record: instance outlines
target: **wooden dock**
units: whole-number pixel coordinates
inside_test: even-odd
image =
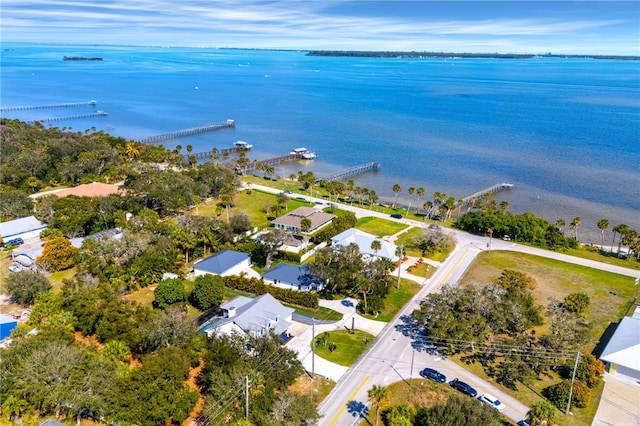
[[[46,109],[61,108],[75,107],[86,106],[94,106],[98,103],[94,100],[90,100],[92,101],[82,102],[66,103],[46,105],[22,106],[8,107],[4,107],[0,108],[0,112],[14,111],[27,110]]]
[[[506,183],[502,182],[504,183],[499,183],[491,186],[475,193],[466,197],[462,198],[462,204],[465,205],[471,203],[476,200],[490,194],[496,193],[505,190],[510,190],[514,188],[514,184],[510,183]]]
[[[197,160],[209,160],[213,154],[213,151],[206,151],[202,152],[198,152],[189,154],[183,154],[183,161],[188,162],[190,156],[194,156]],[[235,147],[221,148],[217,148],[217,154],[220,158],[224,158],[225,154],[237,153],[242,152],[249,152],[246,150],[241,148]]]
[[[380,168],[380,164],[376,162],[371,162],[352,167],[348,169],[342,170],[331,175],[326,177],[317,179],[316,182],[325,181],[336,181],[343,180],[348,178],[365,172],[379,170]]]
[[[225,123],[215,124],[191,128],[179,130],[167,133],[147,137],[135,140],[136,142],[143,143],[154,143],[193,135],[222,129],[235,127],[235,120],[227,120]]]
[[[103,117],[108,115],[108,113],[104,111],[98,111],[94,113],[82,114],[70,116],[56,117],[45,118],[43,119],[31,120],[25,121],[31,124],[38,122],[46,122],[61,121],[79,119],[91,118],[96,117]]]
[[[252,162],[243,167],[237,167],[236,172],[240,174],[245,174],[253,171],[260,165],[268,165],[275,166],[287,161],[298,160],[303,159],[302,154],[288,154],[281,156]]]

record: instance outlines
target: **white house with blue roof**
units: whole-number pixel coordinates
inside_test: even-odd
[[[251,256],[248,254],[232,250],[223,250],[209,257],[194,263],[194,276],[209,274],[224,276],[237,275],[246,270],[250,269],[251,263]]]
[[[48,227],[47,224],[40,221],[33,216],[30,216],[0,223],[0,235],[5,242],[17,238],[27,239],[39,236],[42,231]]]
[[[303,291],[321,291],[324,287],[323,282],[318,278],[311,275],[309,269],[309,265],[305,264],[300,266],[287,263],[280,263],[262,275],[265,284],[274,285],[281,288]]]
[[[238,296],[220,306],[220,314],[203,323],[198,329],[210,336],[214,334],[222,334],[245,333],[256,337],[263,336],[272,331],[279,335],[288,336],[288,330],[291,324],[294,309],[285,307],[272,296],[268,293],[255,298],[251,298],[243,296]]]

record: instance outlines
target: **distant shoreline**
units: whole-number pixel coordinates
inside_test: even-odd
[[[65,61],[102,61],[103,59],[104,58],[98,57],[72,57],[64,56],[63,59]]]
[[[467,58],[512,59],[554,58],[598,59],[629,60],[640,60],[640,56],[597,55],[577,55],[545,54],[541,55],[533,54],[511,54],[489,53],[465,53],[443,52],[425,52],[379,51],[347,51],[325,50],[308,51],[307,56],[351,57],[393,58]]]

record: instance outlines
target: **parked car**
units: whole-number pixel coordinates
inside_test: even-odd
[[[490,394],[486,393],[480,397],[479,400],[483,403],[495,409],[500,412],[503,412],[506,408],[506,406],[499,400],[494,396]]]
[[[396,213],[392,214],[391,213],[390,217],[396,219],[402,219],[402,214]]]
[[[529,424],[527,420],[521,420],[517,422],[517,425],[520,426],[531,426],[530,423]]]
[[[3,243],[3,247],[12,246],[17,246],[23,244],[24,244],[24,242],[22,238],[14,238]]]
[[[420,372],[420,376],[424,377],[437,382],[442,383],[446,382],[446,378],[445,375],[434,369],[429,368],[425,368],[421,371]]]
[[[22,271],[22,268],[20,266],[16,265],[12,265],[8,267],[9,271],[17,273]]]
[[[450,386],[458,390],[463,393],[468,395],[472,397],[476,397],[477,395],[477,391],[472,387],[466,383],[461,381],[456,378],[449,382]]]
[[[287,195],[292,194],[294,193],[290,190],[286,190],[285,189],[284,194],[289,194]]]

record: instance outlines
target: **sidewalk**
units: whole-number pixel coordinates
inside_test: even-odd
[[[355,308],[357,300],[352,298],[340,300],[320,300],[320,305],[337,311],[343,313],[343,319],[329,324],[316,324],[315,327],[299,323],[295,323],[291,328],[294,337],[287,342],[287,347],[298,353],[298,359],[302,362],[303,366],[307,371],[322,375],[337,382],[349,368],[328,361],[318,356],[313,356],[311,352],[311,344],[315,330],[315,335],[329,331],[333,331],[346,328],[351,328],[352,320],[355,328],[377,336],[387,324],[386,322],[377,321],[364,318],[357,314]]]

